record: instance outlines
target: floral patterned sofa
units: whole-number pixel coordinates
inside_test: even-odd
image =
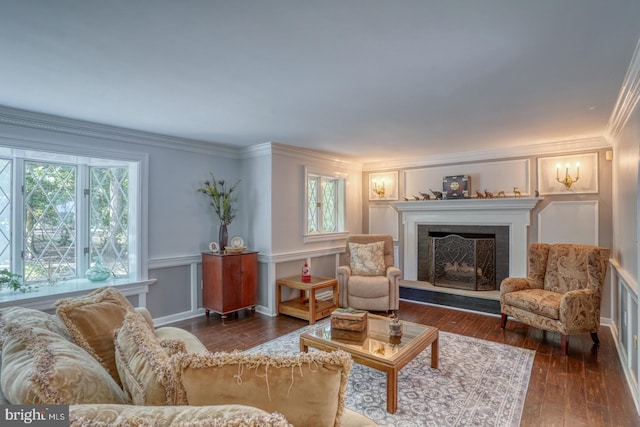
[[[564,355],[568,352],[568,335],[590,332],[596,347],[599,343],[597,336],[600,324],[600,310],[601,294],[609,258],[610,250],[596,246],[569,244],[554,244],[536,243],[529,246],[528,257],[528,278],[507,278],[502,281],[500,289],[500,297],[502,317],[501,328],[506,328],[507,317],[511,316],[524,323],[536,328],[561,333],[561,350]]]
[[[289,426],[372,426],[376,424],[364,416],[344,407],[344,396],[351,364],[350,356],[343,352],[317,352],[275,356],[239,352],[211,354],[193,334],[171,326],[154,329],[148,310],[134,308],[116,288],[104,287],[82,297],[58,301],[56,315],[20,307],[0,309],[1,366],[0,371],[0,404],[69,404],[70,426]]]

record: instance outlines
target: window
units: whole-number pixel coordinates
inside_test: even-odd
[[[345,212],[346,196],[345,192],[346,182],[345,176],[324,174],[307,170],[305,174],[306,178],[305,195],[306,193],[305,220],[305,241],[332,239],[336,238],[336,235],[346,234],[345,229]]]
[[[6,268],[22,276],[25,283],[53,283],[58,280],[83,279],[87,269],[95,264],[96,257],[101,257],[103,264],[110,269],[115,277],[137,277],[136,262],[131,256],[139,251],[133,246],[137,240],[129,224],[130,212],[135,212],[136,206],[131,206],[130,200],[137,201],[138,190],[129,186],[130,175],[137,172],[137,163],[48,153],[22,152],[9,158],[0,159],[0,268]],[[2,148],[2,153],[11,151]]]

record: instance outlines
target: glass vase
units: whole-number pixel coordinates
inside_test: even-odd
[[[219,230],[219,249],[220,251],[224,251],[228,243],[228,236],[227,225],[225,224],[221,224]]]
[[[111,276],[111,272],[108,268],[103,265],[102,261],[102,257],[97,256],[93,258],[95,263],[93,267],[89,268],[86,272],[85,277],[91,281],[97,282],[107,280]]]

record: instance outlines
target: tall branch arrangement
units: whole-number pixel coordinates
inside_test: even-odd
[[[232,222],[236,215],[234,210],[232,207],[232,194],[240,182],[240,180],[228,188],[224,180],[216,180],[214,175],[210,173],[212,179],[204,182],[204,186],[196,190],[208,196],[210,200],[210,204],[213,208],[221,223],[221,224],[228,225]]]

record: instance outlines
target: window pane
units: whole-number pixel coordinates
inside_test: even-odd
[[[337,189],[335,180],[323,180],[322,191],[322,231],[327,232],[331,232],[336,231],[336,195]]]
[[[129,209],[128,190],[128,168],[112,168],[92,167],[90,175],[90,251],[92,258],[90,265],[94,264],[93,257],[102,256],[103,264],[118,276],[126,276],[129,272],[129,240],[128,213]]]
[[[76,276],[76,210],[75,193],[77,172],[75,167],[45,163],[25,162],[25,180],[24,193],[25,217],[24,280],[28,282],[40,280],[45,280],[55,274],[59,277],[71,278]]]
[[[318,203],[319,177],[308,176],[307,188],[308,200],[307,199],[308,211],[308,232],[311,233],[319,231],[319,226]]]
[[[12,175],[12,161],[8,160],[0,159],[0,268],[11,269],[11,209],[12,201],[11,197]]]

